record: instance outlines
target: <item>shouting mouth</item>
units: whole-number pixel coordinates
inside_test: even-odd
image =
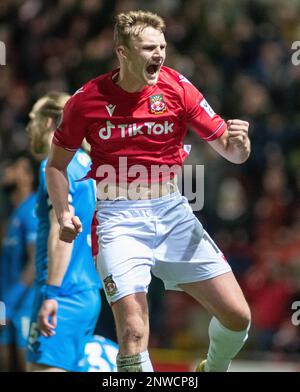
[[[159,64],[151,64],[147,66],[146,69],[147,76],[150,76],[150,78],[155,78],[159,70],[161,65]]]

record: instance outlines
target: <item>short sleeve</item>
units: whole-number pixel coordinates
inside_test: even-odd
[[[225,122],[219,115],[215,113],[201,93],[186,79],[182,77],[181,81],[184,91],[185,107],[187,115],[186,118],[187,123],[200,137],[206,141],[212,141],[218,138],[223,134],[227,127]]]
[[[63,112],[60,124],[56,130],[53,139],[53,143],[67,150],[72,151],[76,151],[80,147],[82,142],[84,138],[87,127],[87,122],[83,113],[82,106],[79,99],[77,94],[75,93],[68,101],[65,106]]]

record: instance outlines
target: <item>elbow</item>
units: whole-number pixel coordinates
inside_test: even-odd
[[[246,162],[249,158],[250,154],[250,151],[248,152],[242,156],[240,158],[238,162],[235,163],[237,164],[242,164]]]
[[[248,159],[250,155],[251,151],[251,148],[250,143],[245,144],[247,145],[235,146],[235,147],[231,152],[231,154],[229,154],[229,161],[235,164],[241,164],[245,163]]]
[[[226,159],[230,162],[234,164],[240,165],[241,164],[245,163],[248,159],[250,155],[250,152],[247,152],[247,153],[239,155],[240,156],[235,156],[229,155],[231,156],[225,156]]]
[[[251,153],[251,147],[250,142],[243,154],[241,154],[241,162],[240,162],[241,164],[246,162],[249,158]]]

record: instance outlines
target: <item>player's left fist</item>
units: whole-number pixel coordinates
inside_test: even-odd
[[[238,147],[242,147],[246,145],[248,137],[249,123],[246,121],[241,120],[237,119],[232,119],[234,120],[229,120],[227,121],[227,125],[228,135],[229,133],[228,139],[231,144],[235,144]]]

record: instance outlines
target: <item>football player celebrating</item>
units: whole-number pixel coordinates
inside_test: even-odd
[[[246,161],[250,153],[247,122],[237,119],[225,121],[213,111],[201,93],[183,76],[172,69],[163,66],[166,55],[165,25],[162,18],[149,12],[132,11],[116,16],[114,40],[116,51],[120,64],[119,68],[91,80],[71,97],[64,109],[63,121],[55,132],[46,170],[48,188],[51,201],[60,225],[60,239],[70,244],[79,234],[82,227],[69,206],[68,199],[69,186],[66,173],[67,167],[85,137],[91,145],[92,166],[89,175],[97,181],[97,233],[99,241],[98,258],[98,269],[114,316],[120,350],[117,359],[118,371],[153,371],[147,349],[149,334],[149,321],[146,295],[151,278],[150,271],[163,280],[166,289],[185,291],[205,307],[213,315],[209,328],[210,344],[206,360],[200,364],[198,370],[211,371],[227,371],[231,361],[240,350],[247,339],[250,322],[250,311],[247,303],[230,267],[222,253],[194,215],[186,200],[176,188],[176,174],[184,162],[183,141],[188,126],[223,157],[233,163],[240,164]]]

